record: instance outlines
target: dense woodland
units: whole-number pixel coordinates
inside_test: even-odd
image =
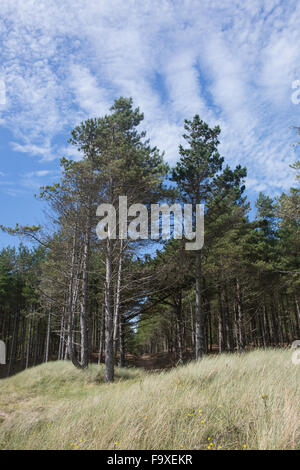
[[[192,120],[186,120],[183,131],[184,144],[179,147],[176,165],[171,169],[164,160],[164,155],[147,140],[145,133],[138,130],[143,119],[142,113],[133,107],[131,99],[119,98],[113,105],[109,114],[101,118],[87,120],[72,131],[70,142],[83,156],[77,161],[61,159],[62,176],[57,184],[41,188],[39,197],[48,205],[49,222],[47,227],[17,226],[13,228],[1,227],[7,232],[24,239],[18,249],[7,247],[0,252],[0,338],[6,342],[8,354],[7,374],[47,361],[70,359],[76,367],[86,369],[91,361],[105,362],[106,382],[114,381],[114,365],[126,366],[129,355],[168,352],[174,365],[201,358],[211,352],[241,352],[247,348],[287,345],[300,336],[300,192],[297,182],[300,178],[300,160],[292,166],[295,172],[295,187],[274,200],[261,192],[255,204],[255,217],[249,218],[250,206],[245,194],[246,169],[241,164],[232,170],[218,151],[220,127],[211,128],[196,115]],[[120,194],[128,197],[128,204],[178,203],[205,204],[205,243],[200,251],[185,251],[185,240],[150,240],[99,240],[96,235],[97,218],[96,209],[101,202],[117,205]]]

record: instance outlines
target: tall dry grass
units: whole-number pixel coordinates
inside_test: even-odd
[[[21,373],[11,378],[0,381],[0,449],[156,449],[300,449],[299,415],[300,393],[300,366],[295,366],[291,360],[291,350],[258,350],[251,353],[214,356],[165,372],[149,374],[140,370],[130,369],[117,370],[116,384],[104,385],[104,367],[94,365],[84,372],[76,370],[69,362],[56,362],[45,364]]]

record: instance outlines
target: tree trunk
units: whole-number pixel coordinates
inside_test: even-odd
[[[82,289],[80,307],[80,321],[81,343],[81,368],[87,368],[89,363],[88,336],[87,319],[87,306],[88,284],[88,262],[90,239],[90,215],[88,215],[85,229],[84,240],[82,264]]]
[[[236,296],[237,316],[237,350],[241,352],[245,349],[243,330],[243,315],[241,297],[239,280],[236,277]]]
[[[204,354],[204,328],[203,315],[201,301],[201,252],[197,250],[196,255],[196,301],[195,324],[195,356],[196,360],[202,358]]]
[[[182,313],[182,298],[181,291],[178,297],[175,301],[175,308],[176,322],[177,336],[178,354],[177,361],[181,364],[183,364],[184,354],[183,346],[183,342]]]
[[[219,344],[219,353],[223,352],[225,348],[225,335],[224,320],[223,305],[222,300],[221,287],[218,292],[219,302],[219,311],[218,324]]]
[[[295,302],[295,319],[296,323],[297,339],[300,339],[300,309],[298,301],[295,294],[294,298]]]
[[[120,245],[119,262],[118,267],[117,282],[115,299],[114,308],[114,331],[113,336],[114,350],[114,354],[116,357],[117,349],[117,341],[118,337],[119,321],[120,301],[121,289],[122,267],[123,249],[123,240],[120,240]]]
[[[264,299],[263,310],[263,323],[265,324],[266,332],[266,342],[268,346],[271,345],[271,334],[270,329],[269,320],[266,308],[265,300]]]
[[[112,278],[112,242],[108,237],[107,242],[106,265],[105,297],[105,379],[107,383],[114,381],[114,361],[113,338],[113,307]]]
[[[28,335],[27,340],[27,344],[26,361],[26,370],[29,366],[30,352],[31,344],[32,326],[32,316],[30,316],[29,319]]]
[[[190,302],[190,315],[191,333],[191,343],[192,349],[194,352],[195,344],[195,337],[194,320],[193,309],[192,302]]]
[[[10,376],[12,372],[14,364],[15,364],[15,359],[17,343],[18,330],[19,322],[19,312],[17,312],[14,317],[14,321],[13,334],[11,347],[10,354],[8,370],[7,376]]]
[[[102,308],[102,312],[100,326],[100,338],[99,347],[98,364],[101,364],[103,361],[103,348],[104,344],[105,328],[105,307],[103,304]]]
[[[25,367],[25,355],[26,337],[26,329],[27,323],[26,318],[23,314],[22,321],[22,330],[21,349],[21,369],[22,371]]]
[[[233,342],[232,327],[232,323],[230,313],[229,301],[228,296],[227,287],[226,284],[224,288],[225,304],[225,310],[226,314],[225,317],[225,321],[226,339],[227,351],[233,351]]]
[[[71,259],[71,263],[69,283],[68,304],[68,339],[67,352],[71,360],[75,367],[81,369],[82,367],[76,356],[76,352],[74,349],[74,336],[75,316],[74,312],[78,293],[79,278],[78,267],[75,271],[75,259],[77,240],[77,222],[74,228],[74,230]]]
[[[45,352],[45,362],[47,363],[49,360],[49,354],[50,342],[50,338],[51,320],[51,316],[50,309],[48,314],[47,331],[46,335]]]
[[[120,350],[119,363],[119,367],[121,368],[125,366],[125,319],[121,313],[119,316],[119,342],[120,340],[119,346]]]
[[[65,340],[64,315],[64,309],[61,316],[60,329],[59,340],[58,359],[58,360],[62,360],[63,359],[64,349]]]

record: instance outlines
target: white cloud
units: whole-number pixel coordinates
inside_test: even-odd
[[[107,113],[111,105],[105,88],[101,89],[97,82],[97,78],[90,72],[88,68],[79,64],[70,64],[70,70],[69,85],[74,95],[74,99],[80,109],[85,113],[87,118],[91,116],[98,116]]]
[[[85,118],[106,113],[115,98],[121,95],[131,96],[145,114],[144,126],[153,142],[166,152],[167,159],[172,162],[176,160],[185,118],[190,118],[196,113],[213,125],[219,123],[222,129],[221,150],[231,165],[239,163],[248,167],[248,185],[255,192],[264,188],[270,192],[288,188],[292,184],[293,174],[288,165],[297,157],[291,145],[297,139],[291,125],[298,125],[299,108],[291,103],[291,81],[300,78],[300,4],[294,0],[290,2],[252,0],[248,2],[226,1],[222,3],[210,0],[186,0],[177,5],[172,0],[144,2],[100,1],[66,0],[60,3],[53,0],[2,0],[2,14],[7,20],[0,25],[0,34],[5,40],[0,54],[2,66],[1,75],[5,79],[7,102],[0,110],[0,125],[8,127],[14,136],[12,147],[15,151],[28,154],[46,161],[66,155],[78,159],[79,155],[75,149],[64,144],[71,128]]]
[[[14,151],[29,154],[33,156],[38,156],[42,158],[44,160],[52,160],[58,157],[52,153],[53,149],[48,139],[45,139],[45,144],[43,145],[38,145],[29,143],[25,144],[21,144],[17,142],[11,142],[11,145]],[[24,140],[29,140],[26,138],[24,138]]]
[[[60,149],[61,158],[62,157],[69,158],[73,160],[78,161],[83,158],[83,153],[80,151],[75,147],[71,145],[66,145],[68,146],[62,146]]]
[[[21,187],[27,189],[32,189],[36,190],[40,188],[43,184],[48,184],[49,182],[49,176],[51,175],[58,176],[56,171],[51,170],[37,170],[35,171],[27,172],[21,175],[20,182]]]
[[[26,173],[25,176],[26,177],[43,177],[48,175],[52,173],[54,171],[48,170],[38,170],[40,171],[35,171]]]

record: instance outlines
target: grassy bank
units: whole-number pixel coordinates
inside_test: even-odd
[[[11,378],[0,381],[0,449],[7,449],[187,449],[300,449],[299,409],[300,399],[300,367],[292,364],[290,351],[253,351],[242,355],[225,355],[208,357],[199,362],[165,372],[151,374],[135,369],[117,370],[116,383],[109,385],[104,384],[103,366],[92,365],[86,372],[76,370],[69,362],[51,362],[23,372]]]

